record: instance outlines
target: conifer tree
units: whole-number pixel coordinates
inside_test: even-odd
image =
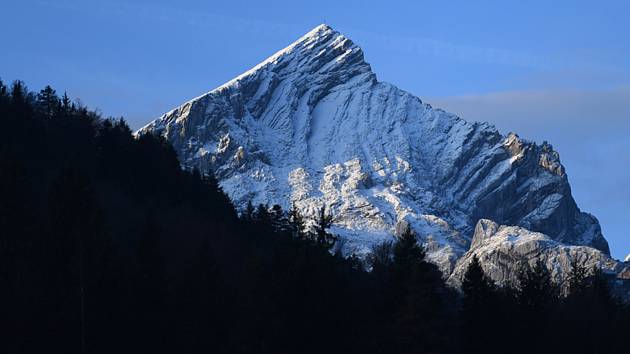
[[[263,204],[259,204],[254,213],[254,219],[256,223],[260,226],[264,227],[267,232],[269,230],[267,229],[272,227],[271,220],[271,216],[269,210],[268,205]]]
[[[589,285],[593,294],[599,301],[599,302],[605,306],[611,305],[614,301],[611,292],[610,286],[608,281],[604,273],[600,267],[594,265],[590,273],[589,280]]]
[[[393,263],[394,271],[399,279],[403,281],[408,278],[417,266],[424,262],[425,258],[425,252],[421,245],[418,244],[415,233],[407,226],[393,247]]]
[[[288,214],[288,220],[290,228],[291,233],[293,238],[301,240],[305,239],[306,232],[305,231],[306,225],[303,217],[299,211],[294,202]]]
[[[329,249],[334,245],[337,239],[336,235],[330,234],[327,230],[332,226],[333,220],[333,215],[326,212],[326,205],[324,204],[320,209],[314,224],[315,238],[316,243],[324,248]]]
[[[46,86],[37,96],[38,108],[41,113],[46,117],[50,119],[58,111],[60,103],[55,91],[52,87]]]
[[[275,232],[281,233],[289,231],[288,222],[287,218],[286,218],[285,214],[280,205],[276,204],[272,206],[270,214],[271,224]]]
[[[494,290],[494,286],[492,282],[485,273],[477,256],[474,255],[466,271],[462,284],[462,289],[464,296],[464,301],[463,305],[465,310],[472,311],[482,311]]]
[[[588,270],[583,263],[579,261],[577,257],[574,257],[570,263],[571,268],[567,278],[568,280],[568,293],[571,295],[578,295],[583,293],[587,291],[589,286],[588,283],[589,279],[589,275]]]
[[[530,313],[534,312],[537,313],[542,311],[548,307],[553,301],[556,295],[555,287],[551,278],[551,274],[546,266],[541,260],[537,260],[533,267],[526,266],[519,272],[518,279],[517,299],[519,304],[525,311]]]
[[[394,326],[396,338],[395,343],[400,346],[399,352],[426,352],[445,351],[447,343],[447,325],[450,319],[450,315],[446,305],[449,300],[449,294],[443,282],[442,276],[436,266],[426,261],[426,254],[424,248],[417,241],[415,234],[408,225],[393,247],[393,261],[392,265],[394,298],[398,298],[402,303],[396,312]]]
[[[373,271],[377,273],[383,272],[386,270],[388,270],[392,263],[393,257],[393,251],[394,243],[391,241],[385,241],[372,247],[372,251],[369,255],[367,260]]]
[[[13,105],[18,108],[22,108],[20,106],[28,105],[28,98],[29,94],[27,89],[25,85],[22,81],[17,80],[13,82],[11,89],[11,94],[10,94]]]
[[[3,81],[0,78],[0,104],[3,104],[4,104],[7,99],[8,101],[9,96],[7,88]],[[5,109],[4,105],[1,107]]]
[[[554,339],[549,334],[554,327],[550,320],[553,318],[552,312],[555,305],[557,305],[557,289],[551,278],[551,274],[543,261],[538,259],[532,268],[525,261],[517,276],[517,285],[514,291],[506,291],[508,294],[506,307],[511,321],[516,332],[527,332],[534,328],[539,329],[540,333],[537,340],[529,341],[523,343],[522,348],[523,352],[541,352],[545,350],[545,344],[550,342]]]
[[[74,109],[74,105],[71,100],[68,96],[66,92],[65,91],[61,99],[61,103],[60,108],[61,106],[61,112],[66,115],[70,114]]]
[[[472,352],[480,352],[487,351],[487,342],[492,338],[497,319],[493,308],[499,305],[493,282],[487,277],[478,259],[475,255],[470,263],[464,276],[461,289],[463,293],[462,316],[464,336],[464,347],[469,349]]]

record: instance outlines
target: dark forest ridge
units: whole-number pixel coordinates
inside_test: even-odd
[[[312,229],[304,228],[304,218],[294,209],[287,213],[276,207],[248,208],[240,219],[213,177],[181,169],[173,148],[162,139],[146,134],[135,139],[124,121],[105,119],[47,87],[35,95],[17,81],[10,88],[0,83],[0,189],[0,330],[4,353],[64,352],[69,353],[324,353],[454,353],[463,352],[612,353],[624,351],[630,323],[630,309],[612,298],[602,274],[573,263],[566,295],[560,295],[543,265],[523,269],[516,288],[499,288],[490,281],[475,258],[465,274],[461,294],[446,286],[437,268],[426,260],[425,252],[409,229],[395,242],[378,245],[369,261],[373,271],[366,273],[356,257],[345,259],[329,252],[335,237],[329,233],[328,213],[323,208]]]

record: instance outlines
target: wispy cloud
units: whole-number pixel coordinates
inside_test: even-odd
[[[140,22],[144,20],[157,21],[169,24],[183,26],[190,26],[208,29],[217,29],[235,31],[260,34],[274,34],[285,33],[294,26],[286,24],[262,20],[245,18],[191,9],[180,6],[172,6],[161,3],[142,3],[107,1],[98,1],[90,6],[89,11],[97,11],[102,15],[108,15],[114,17],[133,17]],[[82,1],[70,0],[59,0],[55,1],[45,0],[39,0],[38,3],[42,5],[66,10],[79,12],[87,10]]]
[[[466,62],[472,62],[534,68],[547,68],[549,65],[549,59],[528,53],[505,49],[470,45],[422,37],[390,35],[360,30],[354,31],[372,46],[393,52],[410,54],[422,57],[427,55],[442,58],[446,58]]]
[[[509,91],[446,97],[438,97],[426,99],[432,104],[463,115],[470,120],[480,120],[493,122],[503,129],[519,129],[539,135],[557,131],[569,132],[584,137],[592,136],[596,132],[616,134],[630,132],[630,86],[620,86],[613,89],[594,90],[550,89]]]

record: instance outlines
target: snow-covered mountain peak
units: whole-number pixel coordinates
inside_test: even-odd
[[[336,31],[330,26],[326,24],[320,24],[290,45],[289,47],[305,41],[310,42],[321,40],[327,36],[327,35],[331,35],[335,37],[339,37],[346,38],[342,34]]]
[[[502,135],[489,123],[472,123],[422,102],[419,98],[388,83],[379,82],[359,47],[349,39],[326,25],[320,25],[293,43],[229,82],[165,114],[138,132],[164,135],[173,145],[183,166],[213,172],[238,209],[243,209],[248,202],[278,204],[285,208],[295,204],[308,219],[324,204],[334,215],[334,231],[342,237],[341,247],[345,253],[367,254],[374,244],[387,240],[407,226],[415,230],[427,248],[428,256],[447,273],[451,272],[457,260],[469,249],[478,220],[487,219],[486,225],[513,225],[544,234],[561,243],[592,246],[608,254],[608,247],[595,217],[580,211],[572,197],[567,177],[558,155],[549,144],[538,145],[520,138],[516,134]]]
[[[217,89],[224,89],[239,84],[246,77],[257,74],[261,71],[269,71],[276,72],[271,66],[281,66],[293,70],[297,70],[303,74],[308,73],[312,74],[320,70],[329,70],[341,67],[346,64],[366,66],[369,71],[369,65],[363,61],[363,51],[349,39],[326,24],[321,24],[285,48],[280,50],[251,69],[231,80]]]
[[[625,257],[624,261],[626,262],[630,262],[630,254],[629,254]]]

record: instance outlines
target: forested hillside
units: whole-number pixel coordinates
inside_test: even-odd
[[[548,352],[601,353],[624,352],[630,330],[630,309],[610,295],[606,280],[596,271],[574,264],[568,294],[561,294],[542,265],[523,270],[515,289],[498,288],[488,280],[477,261],[472,261],[461,290],[447,288],[437,267],[425,260],[425,253],[409,230],[394,243],[381,244],[366,263],[330,252],[337,238],[329,232],[330,219],[324,207],[311,228],[296,210],[282,211],[278,206],[252,206],[240,217],[213,177],[181,169],[174,151],[162,138],[146,135],[135,138],[123,119],[107,119],[47,87],[35,94],[18,81],[8,87],[0,81],[0,353],[456,353],[461,352],[516,353]]]

